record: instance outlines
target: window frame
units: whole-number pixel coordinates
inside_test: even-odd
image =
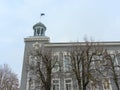
[[[103,90],[112,90],[112,86],[111,83],[110,78],[104,78],[102,85],[103,83]],[[104,83],[105,79],[108,79],[110,85],[110,89],[105,89],[104,87]]]
[[[66,90],[66,84],[71,84],[71,90],[73,90],[73,83],[72,78],[65,78],[64,81],[64,90]],[[71,83],[66,83],[66,80],[71,80]]]
[[[59,62],[60,60],[59,60],[59,52],[56,52],[53,54],[53,57],[56,57],[57,56],[57,60],[54,67],[52,69],[53,74],[54,72],[58,72],[60,70],[60,65],[59,65]],[[55,70],[55,66],[58,66],[58,69],[57,70]],[[58,64],[56,65],[56,64]],[[54,59],[54,58],[53,58]],[[54,61],[54,60],[53,61]]]
[[[70,65],[71,61],[69,56],[65,53],[63,55],[63,68],[64,72],[70,72],[72,68]],[[67,64],[65,62],[68,61],[67,63],[69,65],[65,65]],[[67,66],[67,68],[65,67]]]
[[[53,86],[55,85],[59,85],[59,90],[60,90],[60,79],[59,78],[55,78],[53,79],[52,80],[52,90],[53,90]],[[53,83],[54,80],[58,80],[58,83]]]

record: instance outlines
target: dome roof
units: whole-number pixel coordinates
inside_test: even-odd
[[[46,27],[43,23],[40,22],[36,23],[33,27],[34,30],[36,26],[40,26],[45,28],[46,30]]]

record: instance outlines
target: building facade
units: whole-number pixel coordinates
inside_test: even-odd
[[[50,42],[50,38],[45,35],[46,27],[45,25],[40,22],[33,26],[34,34],[33,36],[28,37],[24,39],[25,43],[24,57],[23,64],[21,80],[20,90],[42,90],[39,84],[35,83],[37,82],[37,80],[33,79],[32,84],[29,83],[31,75],[32,77],[36,76],[34,74],[32,75],[29,73],[33,72],[29,69],[27,69],[27,65],[26,62],[31,60],[29,55],[30,49],[34,47],[36,45],[42,45],[48,48],[52,48],[53,49],[55,53],[54,55],[57,57],[61,64],[61,66],[60,68],[58,64],[56,64],[56,68],[53,68],[52,73],[51,90],[78,90],[78,87],[76,78],[71,74],[70,69],[72,69],[68,66],[69,64],[69,58],[67,57],[67,53],[66,51],[71,48],[72,45],[76,43],[65,42],[67,43],[60,43],[62,42],[56,43],[52,43]],[[90,90],[117,90],[114,86],[114,85],[110,79],[109,80],[105,80],[105,87],[102,83],[101,86],[92,87],[92,81],[91,83],[88,87],[87,89]],[[111,51],[109,52],[119,51],[120,49],[120,42],[102,42],[103,47]],[[116,60],[117,64],[120,64],[120,60],[118,59]],[[80,42],[78,43],[84,46],[84,42]],[[107,88],[107,84],[109,82],[110,84]],[[39,88],[36,88],[37,87]]]

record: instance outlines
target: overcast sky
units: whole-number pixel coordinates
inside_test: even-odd
[[[68,41],[66,42],[73,41],[83,41],[84,36],[91,37],[96,41],[120,41],[120,0],[0,0],[0,41],[1,45],[0,50],[1,50],[0,59],[0,63],[1,65],[5,63],[9,64],[13,71],[18,74],[19,79],[21,76],[22,65],[24,52],[24,38],[33,35],[33,28],[32,30],[33,25],[40,21],[44,23],[45,24],[47,28],[46,35],[50,37],[51,42],[63,42]],[[45,13],[45,16],[40,19],[40,12]]]

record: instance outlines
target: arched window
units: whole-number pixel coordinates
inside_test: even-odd
[[[40,28],[37,28],[37,34],[39,37],[40,33]]]

